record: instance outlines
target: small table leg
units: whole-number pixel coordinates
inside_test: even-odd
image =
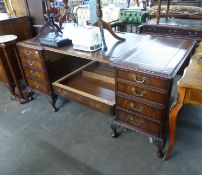
[[[169,123],[170,135],[169,146],[168,150],[167,150],[165,155],[164,160],[167,160],[169,158],[172,151],[174,147],[175,131],[176,125],[176,121],[178,113],[183,105],[184,101],[185,93],[186,92],[186,88],[180,88],[179,86],[178,91],[178,96],[175,100],[171,108],[169,116]]]

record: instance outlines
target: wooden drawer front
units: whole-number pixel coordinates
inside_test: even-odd
[[[116,105],[122,108],[124,108],[128,110],[132,111],[136,113],[138,113],[145,116],[149,118],[156,119],[154,120],[160,121],[161,119],[162,114],[163,116],[163,109],[159,109],[142,103],[130,100],[127,99],[119,96],[118,95],[116,99],[117,101]]]
[[[37,68],[42,69],[43,66],[40,60],[36,60],[24,57],[21,57],[22,63],[27,66],[32,67],[33,67]]]
[[[200,91],[189,89],[186,91],[185,99],[184,102],[187,103],[195,104],[201,106],[202,106],[202,92]]]
[[[50,89],[48,85],[46,84],[44,84],[35,80],[27,78],[29,79],[27,79],[28,85],[29,87],[38,91],[40,91],[48,94],[49,92],[50,94]]]
[[[127,71],[118,69],[117,71],[117,75],[119,79],[120,78],[128,80],[135,82],[139,84],[142,84],[152,86],[163,89],[166,89],[167,88],[167,84],[166,80],[160,79],[147,75],[146,75],[142,73]]]
[[[142,88],[132,85],[130,85],[123,83],[118,82],[117,89],[118,91],[134,96],[132,97],[137,97],[152,101],[157,103],[162,104],[164,105],[165,103],[166,96],[165,94],[161,94],[161,93],[149,90]]]
[[[23,57],[31,59],[36,59],[40,60],[41,58],[41,54],[40,53],[42,52],[33,49],[27,48],[19,48],[19,52],[21,57]]]
[[[70,90],[65,90],[67,89],[60,88],[54,85],[53,84],[53,89],[54,93],[67,98],[78,102],[83,104],[96,110],[107,114],[113,116],[114,114],[114,106],[109,105],[101,102],[95,99],[90,98],[86,96],[81,96],[83,95],[77,94],[77,93]]]
[[[31,69],[27,67],[25,69],[24,67],[26,77],[27,77],[34,78],[32,77],[42,80],[46,80],[46,76],[45,76],[44,72]]]
[[[153,122],[149,120],[144,119],[134,114],[118,109],[117,112],[117,119],[122,122],[129,125],[129,126],[138,128],[138,130],[140,129],[154,135],[158,136],[160,132],[160,124]]]

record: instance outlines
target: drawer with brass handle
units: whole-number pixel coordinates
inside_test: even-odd
[[[35,90],[41,91],[47,94],[50,93],[50,89],[48,85],[37,81],[33,79],[28,78],[27,80],[28,84],[29,87]]]
[[[152,106],[148,104],[144,104],[144,103],[128,99],[124,97],[120,96],[116,96],[116,105],[120,107],[134,112],[142,115],[146,117],[146,118],[153,119],[156,121],[160,121],[161,120],[161,116],[163,116],[164,110],[164,108],[159,108]]]
[[[148,93],[146,90],[139,90],[141,89],[133,86],[131,88],[132,95],[139,97],[142,97]]]
[[[60,96],[64,96],[64,97],[68,96],[69,92],[65,90],[58,89],[58,92]]]
[[[36,70],[30,69],[32,68],[24,67],[26,77],[34,78],[32,77],[42,80],[46,80],[46,77],[44,72]]]
[[[22,63],[27,66],[34,67],[42,69],[43,65],[42,67],[42,64],[40,60],[36,60],[23,57],[21,57]]]
[[[149,120],[144,119],[137,115],[129,112],[127,112],[121,109],[117,109],[117,120],[121,122],[122,123],[129,125],[129,126],[134,128],[135,127],[139,129],[137,130],[141,130],[145,132],[145,131],[156,136],[158,136],[160,129],[160,124],[157,123]]]
[[[117,72],[117,77],[123,79],[135,82],[135,83],[147,85],[155,87],[162,89],[166,89],[167,87],[167,81],[164,79],[162,79],[146,74],[133,71],[132,73],[132,71],[128,71],[120,69],[118,69]]]
[[[23,57],[31,59],[36,59],[40,60],[41,58],[41,52],[40,51],[28,48],[23,48],[19,47],[19,52],[21,57]]]
[[[132,85],[127,84],[120,82],[118,82],[117,86],[117,90],[123,93],[130,95],[132,95],[132,97],[137,97],[148,100],[161,104],[165,104],[166,100],[166,95],[162,93],[150,90],[140,87],[139,87]]]

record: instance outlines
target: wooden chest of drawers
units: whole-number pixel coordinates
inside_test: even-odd
[[[44,55],[43,50],[39,50],[23,47],[18,47],[21,60],[24,70],[27,82],[29,87],[34,90],[44,93],[48,95],[51,95],[51,88],[48,76],[46,70],[46,68],[44,60]]]
[[[52,106],[53,110],[53,111],[57,111],[57,108],[55,107],[55,103],[57,99],[57,98],[52,92],[52,90],[50,80],[47,72],[47,68],[45,62],[45,55],[43,49],[40,47],[35,47],[28,45],[30,44],[18,43],[18,49],[21,60],[21,61],[25,76],[27,85],[30,90],[32,91],[41,93],[49,97],[49,100]]]
[[[163,157],[163,151],[166,141],[166,124],[168,120],[169,99],[170,99],[173,78],[185,60],[189,55],[182,52],[188,45],[177,39],[172,39],[166,38],[170,45],[165,46],[162,38],[158,38],[160,39],[154,40],[153,46],[147,43],[147,50],[144,45],[140,45],[138,52],[130,52],[118,60],[114,61],[115,73],[115,86],[116,90],[115,94],[116,102],[116,116],[111,126],[112,130],[113,130],[112,137],[117,137],[120,133],[118,128],[123,127],[143,134],[149,138],[150,142],[154,143],[158,147],[157,156],[159,157]],[[183,53],[185,57],[182,57]]]
[[[135,71],[129,71],[122,69],[117,69],[116,72],[117,77],[116,78],[116,115],[117,115],[116,119],[112,125],[113,133],[113,137],[119,136],[116,130],[117,125],[121,125],[128,128],[145,134],[145,135],[150,137],[153,142],[157,142],[159,146],[159,150],[161,150],[164,144],[165,128],[164,124],[166,119],[166,110],[168,107],[170,88],[169,84],[170,82],[164,78],[160,78],[156,76],[152,76],[148,74],[139,73]],[[162,158],[163,154],[161,151],[158,151],[158,156]]]
[[[28,88],[32,91],[41,93],[49,97],[49,101],[52,105],[53,111],[57,111],[58,110],[55,105],[57,99],[57,95],[53,92],[52,83],[56,80],[60,79],[61,78],[65,75],[80,67],[82,65],[88,62],[89,61],[79,59],[79,58],[75,59],[75,58],[70,56],[68,57],[64,55],[52,52],[45,51],[43,47],[37,43],[30,43],[29,40],[22,42],[20,42],[17,44],[20,57]]]

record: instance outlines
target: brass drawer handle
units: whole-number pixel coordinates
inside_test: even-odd
[[[145,77],[139,77],[135,74],[132,74],[132,78],[136,83],[140,83],[140,84],[144,83],[147,78]]]
[[[28,64],[31,66],[33,66],[35,63],[36,62],[32,60],[28,60]]]
[[[35,71],[31,70],[31,74],[35,77],[39,77],[39,75],[37,71]]]
[[[59,89],[58,91],[61,96],[67,96],[69,94],[67,92]]]
[[[31,56],[32,54],[33,53],[29,50],[26,50],[24,51],[27,56]]]
[[[138,103],[138,107],[136,107],[134,103],[131,103],[130,106],[132,109],[133,110],[137,112],[142,112],[143,110],[143,106],[139,104]]]
[[[137,92],[136,88],[134,87],[132,87],[131,91],[133,94],[134,95],[139,97],[143,97],[144,96],[144,92]]]
[[[41,88],[40,84],[35,84],[35,86],[38,90],[39,89]]]
[[[128,117],[127,122],[132,125],[136,127],[140,127],[143,123],[143,120],[141,120],[137,122],[135,119],[136,118],[130,117]]]

